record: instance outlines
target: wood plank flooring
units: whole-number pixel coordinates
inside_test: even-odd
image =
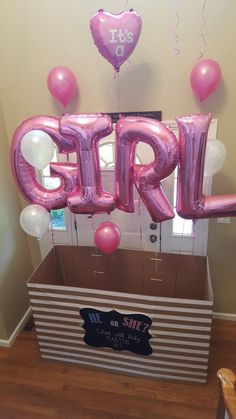
[[[10,349],[0,348],[0,419],[43,419],[47,418],[68,419],[113,419],[138,418],[173,419],[177,418],[186,419],[215,419],[218,400],[218,386],[216,378],[216,372],[220,367],[230,368],[236,371],[236,322],[215,320],[213,326],[210,367],[208,384],[204,386],[174,383],[126,376],[59,363],[41,360],[37,345],[35,332],[23,332]]]

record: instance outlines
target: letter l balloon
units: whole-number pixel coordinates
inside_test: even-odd
[[[211,119],[211,115],[191,115],[176,119],[180,132],[179,145],[180,143],[180,155],[178,177],[177,204],[177,212],[182,218],[189,219],[198,219],[236,216],[236,194],[227,195],[205,196],[202,191],[206,143],[208,131]]]

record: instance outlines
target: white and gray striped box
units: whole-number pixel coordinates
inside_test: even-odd
[[[123,292],[83,287],[76,286],[77,281],[80,286],[79,276],[70,281],[70,277],[76,269],[73,265],[73,260],[63,259],[62,252],[66,251],[69,256],[70,252],[62,246],[53,249],[28,281],[28,289],[35,322],[38,341],[42,358],[73,363],[83,366],[94,367],[124,374],[132,374],[144,377],[201,383],[206,383],[208,366],[213,304],[213,297],[207,260],[205,266],[206,270],[204,279],[201,283],[203,288],[201,299],[187,298],[178,298],[171,296],[143,295],[139,293]],[[127,351],[116,352],[109,348],[104,347],[100,348],[88,346],[83,340],[85,331],[82,327],[84,322],[80,315],[80,310],[87,307],[107,311],[115,309],[121,313],[138,313],[148,315],[152,320],[150,331],[152,337],[149,342],[153,351],[151,355],[147,356],[138,355]],[[92,257],[94,249],[90,249]],[[96,279],[98,285],[102,282]],[[101,267],[97,272],[102,273]],[[150,275],[153,280],[153,271]],[[81,268],[77,266],[78,273]],[[98,276],[95,269],[94,275]]]

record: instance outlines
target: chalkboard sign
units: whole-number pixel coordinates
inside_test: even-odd
[[[122,314],[114,310],[106,312],[91,308],[82,308],[80,313],[84,321],[83,327],[85,331],[84,342],[88,345],[96,347],[109,347],[117,351],[125,350],[142,355],[149,355],[153,352],[149,342],[150,337],[149,331],[152,321],[148,316],[141,314]]]

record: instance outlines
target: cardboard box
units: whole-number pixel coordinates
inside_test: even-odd
[[[84,366],[100,368],[121,373],[164,379],[202,383],[206,383],[207,375],[213,304],[213,296],[207,258],[198,256],[147,252],[136,250],[119,249],[112,255],[105,255],[90,247],[55,246],[39,266],[28,281],[28,287],[36,328],[38,340],[42,358],[73,363]],[[96,338],[94,347],[84,342],[85,331],[88,337],[87,341],[91,341],[90,333],[79,310],[89,308],[92,314],[87,317],[100,322],[92,331],[109,342],[108,345],[99,346]],[[145,336],[144,346],[149,343],[153,352],[145,355],[139,353],[139,343]],[[145,318],[150,319],[151,326],[146,326],[148,335],[144,331]],[[113,319],[122,319],[123,315],[123,330],[120,322]],[[124,339],[127,345],[122,351]],[[111,342],[115,341],[117,346],[112,346]],[[101,318],[109,323],[101,323]],[[134,329],[124,329],[128,325]],[[134,353],[131,347],[138,352]]]

